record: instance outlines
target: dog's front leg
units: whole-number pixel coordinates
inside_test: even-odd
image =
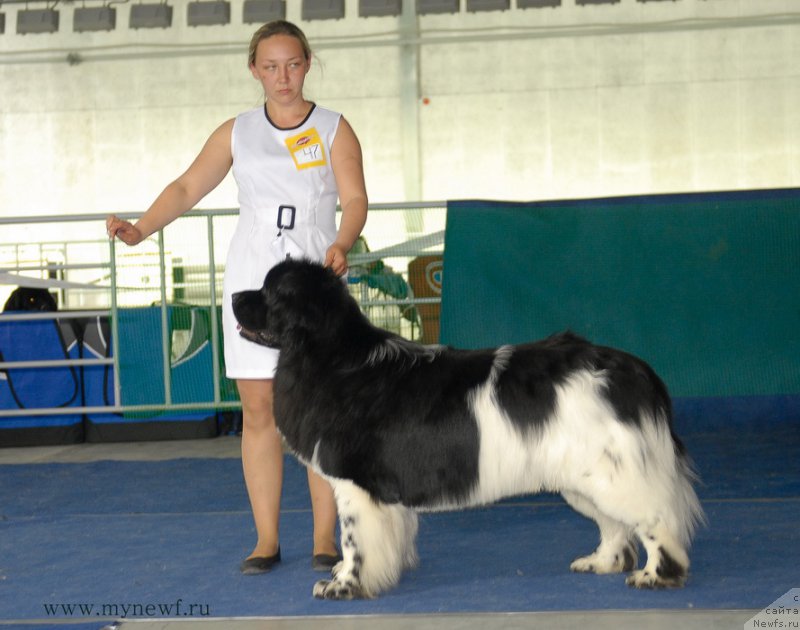
[[[349,481],[331,479],[335,494],[339,516],[343,560],[334,567],[331,580],[321,580],[315,584],[313,591],[314,597],[330,599],[370,598],[398,583],[402,569],[416,565],[415,539],[417,528],[417,515],[401,505],[389,505],[374,500],[366,491]]]

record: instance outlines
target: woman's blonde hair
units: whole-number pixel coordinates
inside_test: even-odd
[[[312,53],[310,46],[306,37],[302,30],[293,23],[283,20],[276,20],[265,24],[258,29],[254,34],[251,40],[249,48],[248,65],[253,66],[255,62],[257,46],[261,41],[269,38],[275,35],[286,35],[296,38],[301,44],[306,61],[311,61]]]

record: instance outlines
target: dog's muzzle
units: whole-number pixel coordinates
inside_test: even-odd
[[[251,342],[264,346],[272,348],[278,348],[279,346],[277,340],[267,334],[266,331],[260,330],[253,331],[240,325],[238,327],[239,333],[241,337]]]

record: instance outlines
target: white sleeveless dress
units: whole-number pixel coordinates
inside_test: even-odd
[[[237,225],[229,247],[224,276],[222,316],[226,375],[232,379],[268,379],[273,377],[279,352],[241,338],[232,310],[231,295],[239,291],[260,288],[269,269],[288,256],[323,261],[328,248],[336,238],[335,216],[338,193],[330,161],[330,150],[342,115],[314,105],[302,124],[290,129],[278,128],[268,119],[265,106],[243,113],[235,119],[232,136],[233,174],[238,186],[240,211]]]

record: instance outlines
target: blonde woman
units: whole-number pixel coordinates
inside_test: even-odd
[[[277,361],[277,351],[241,339],[231,308],[231,295],[238,291],[260,287],[268,269],[288,255],[318,260],[342,276],[347,270],[347,254],[359,236],[367,218],[367,200],[360,144],[351,127],[341,115],[318,106],[303,96],[304,80],[311,67],[312,53],[304,33],[296,26],[283,20],[264,24],[253,36],[249,50],[249,70],[265,92],[265,104],[225,122],[214,131],[189,169],[166,187],[135,225],[111,215],[107,220],[108,234],[134,246],[189,210],[220,183],[231,168],[238,186],[240,213],[226,262],[222,311],[226,375],[236,381],[243,408],[242,458],[244,475],[257,532],[256,545],[240,567],[245,575],[268,572],[280,561],[279,514],[283,469],[282,446],[272,411],[272,380]],[[308,480],[312,503],[314,532],[312,566],[321,571],[330,570],[340,557],[335,544],[336,505],[328,482],[308,470]],[[337,198],[343,210],[338,231],[334,222]]]

